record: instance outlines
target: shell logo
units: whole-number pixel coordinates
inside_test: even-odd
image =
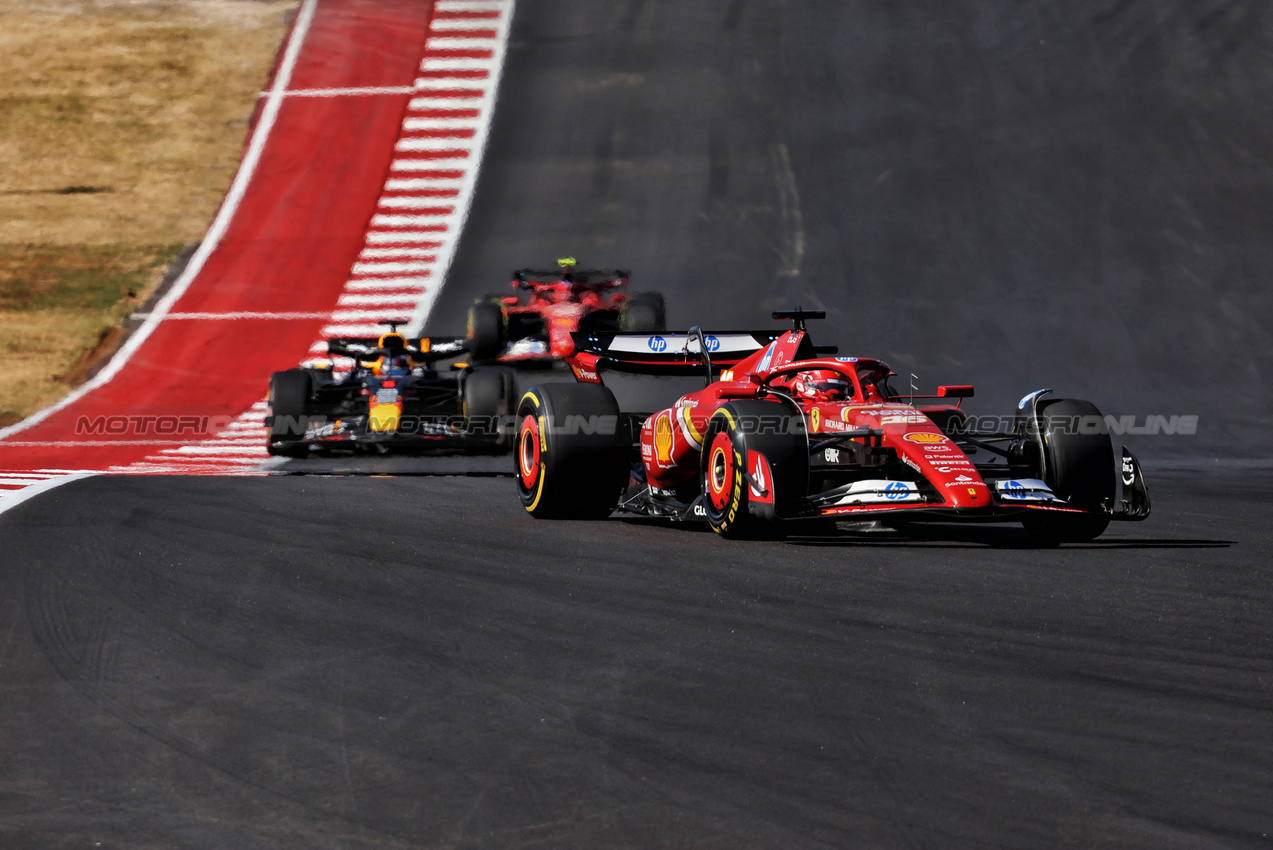
[[[654,429],[655,433],[654,438],[656,452],[658,460],[663,463],[669,463],[671,459],[671,451],[673,440],[670,416],[665,413],[656,420]]]
[[[905,439],[914,443],[929,444],[943,442],[947,439],[944,435],[925,432],[916,432],[905,435]]]

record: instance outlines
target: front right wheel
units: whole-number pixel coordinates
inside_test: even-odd
[[[1114,452],[1106,423],[1100,412],[1091,402],[1071,399],[1046,399],[1037,403],[1036,422],[1041,449],[1038,455],[1039,473],[1056,495],[1068,502],[1070,506],[1091,512],[1084,514],[1055,513],[1041,511],[1029,514],[1023,520],[1023,527],[1036,540],[1046,545],[1085,542],[1096,538],[1106,530],[1116,491]]]

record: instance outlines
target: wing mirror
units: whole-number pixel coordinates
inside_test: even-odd
[[[937,394],[938,398],[968,398],[974,396],[974,386],[970,385],[955,385],[951,386],[939,386]]]

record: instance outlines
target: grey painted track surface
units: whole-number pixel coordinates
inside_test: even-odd
[[[515,503],[508,478],[97,478],[68,485],[1,516],[0,621],[5,632],[0,709],[0,845],[19,847],[642,847],[1266,847],[1273,787],[1271,535],[1262,527],[1273,498],[1268,482],[1235,501],[1239,479],[1160,477],[1154,521],[1118,527],[1092,546],[1032,550],[1018,528],[952,528],[912,541],[884,533],[732,544],[706,532],[648,522],[553,523],[531,520]]]
[[[534,523],[519,510],[508,479],[422,476],[418,473],[499,473],[508,459],[323,460],[288,469],[413,475],[242,479],[103,478],[71,483],[0,517],[0,845],[19,847],[1266,847],[1273,832],[1273,585],[1267,517],[1273,497],[1269,466],[1208,466],[1208,455],[1269,457],[1270,197],[1270,10],[1254,2],[786,2],[679,0],[592,3],[522,0],[478,198],[432,330],[461,329],[467,301],[502,286],[510,269],[572,252],[587,264],[632,266],[636,285],[665,291],[672,323],[768,327],[767,311],[798,303],[832,313],[819,338],[936,382],[977,383],[976,412],[998,413],[1037,385],[1093,400],[1109,414],[1200,414],[1199,436],[1133,440],[1147,464],[1156,513],[1085,546],[1035,551],[1015,527],[947,528],[913,539],[876,533],[733,545],[701,531],[642,522]]]

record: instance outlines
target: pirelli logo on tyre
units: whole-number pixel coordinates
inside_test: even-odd
[[[941,442],[945,442],[947,438],[941,434],[925,432],[916,432],[905,435],[904,439],[911,442],[921,444],[932,444]]]
[[[734,450],[734,473],[731,502],[728,513],[727,522],[732,524],[737,517],[741,504],[741,500],[743,493],[743,470],[745,466],[745,462],[741,454]]]

